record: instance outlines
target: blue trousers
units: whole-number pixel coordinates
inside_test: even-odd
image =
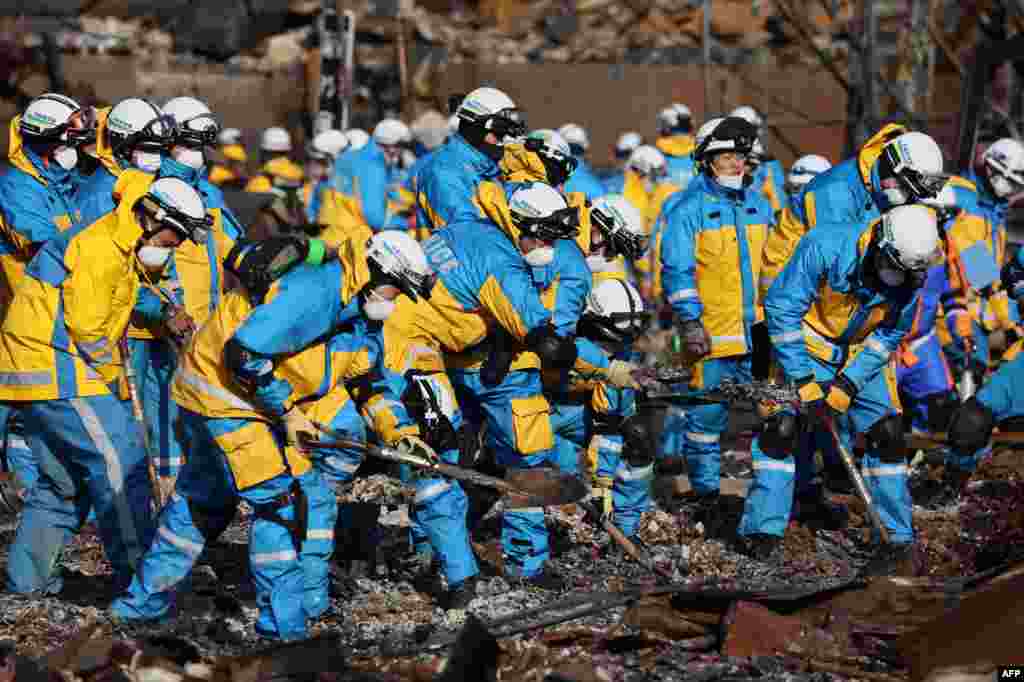
[[[555,456],[555,445],[550,416],[550,407],[542,392],[540,373],[535,370],[518,370],[510,372],[502,383],[495,387],[484,386],[478,372],[453,371],[451,377],[459,403],[471,420],[474,414],[486,424],[487,442],[501,464],[511,468],[526,469],[540,467],[552,461]],[[502,542],[507,575],[529,577],[540,573],[549,555],[548,533],[545,524],[543,508],[528,508],[505,512],[503,516]]]
[[[3,446],[5,451],[6,463],[6,470],[11,472],[16,478],[23,495],[27,496],[29,492],[36,484],[40,475],[37,463],[24,435],[24,426],[18,411],[17,403],[0,404],[0,433],[4,434]]]
[[[117,584],[126,584],[153,533],[151,488],[140,431],[126,405],[114,396],[109,395],[20,403],[18,407],[25,422],[26,439],[38,465],[39,479],[28,495],[15,538],[10,548],[7,570],[7,590],[14,592],[59,592],[62,586],[57,570],[60,554],[67,542],[80,528],[90,509],[94,507],[100,536]]]
[[[923,432],[929,431],[929,404],[927,398],[932,395],[949,393],[955,389],[952,374],[937,335],[933,333],[912,343],[910,349],[918,361],[910,365],[904,365],[901,361],[897,366],[897,379],[904,409],[910,410],[913,428]]]
[[[805,492],[811,487],[814,474],[814,454],[818,447],[832,447],[828,433],[806,434],[796,451],[774,457],[761,450],[759,438],[755,438],[752,449],[754,478],[747,497],[739,531],[740,535],[763,534],[783,536],[790,517],[794,491]],[[882,460],[876,448],[870,447],[865,453],[862,465],[862,474],[893,543],[910,543],[915,538],[912,523],[912,503],[907,485],[907,463]],[[865,385],[856,396],[847,413],[837,420],[836,427],[845,447],[852,450],[855,434],[868,432],[881,419],[898,413],[895,377],[890,370],[884,369]],[[830,382],[841,368],[812,357],[815,378],[820,382]]]
[[[245,500],[256,510],[250,529],[249,559],[259,610],[256,629],[261,635],[287,640],[307,637],[304,572],[293,536],[285,525],[266,516],[264,512],[272,509],[286,522],[295,520],[296,506],[284,497],[297,479],[305,491],[316,487],[319,478],[312,470],[298,477],[285,473],[239,491],[220,438],[253,424],[242,419],[209,419],[182,408],[181,418],[188,451],[185,464],[178,476],[174,495],[161,512],[156,537],[146,552],[126,594],[112,603],[111,610],[116,616],[128,620],[152,620],[164,616],[171,606],[174,587],[188,575],[208,539],[204,531],[210,527],[222,527],[224,515],[233,514],[238,498]],[[260,423],[251,442],[254,447],[280,446],[280,439],[265,425]]]
[[[721,437],[728,427],[728,407],[723,404],[696,405],[687,410],[682,422],[682,444],[692,488],[698,495],[718,493],[720,487]],[[750,354],[736,357],[709,359],[697,363],[694,376],[690,386],[692,390],[708,390],[716,388],[725,379],[733,379],[741,383],[752,381]]]
[[[178,417],[178,406],[170,397],[170,387],[177,364],[177,356],[173,345],[165,339],[128,339],[129,351],[135,375],[136,388],[139,394],[147,427],[147,435],[157,459],[154,463],[157,474],[162,477],[176,476],[183,462],[183,452],[175,427]]]

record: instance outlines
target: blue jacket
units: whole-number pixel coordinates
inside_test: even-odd
[[[340,157],[334,168],[334,188],[344,197],[353,202],[367,225],[376,232],[385,228],[388,218],[387,205],[388,193],[393,183],[400,179],[401,170],[386,165],[383,153],[377,144],[371,139],[364,147],[351,154]]]
[[[578,165],[569,178],[565,185],[564,189],[565,193],[579,192],[584,194],[588,200],[592,201],[604,195],[606,191],[604,186],[582,157],[577,157]]]
[[[89,225],[113,210],[115,205],[112,193],[118,177],[114,175],[104,166],[100,165],[90,177],[86,178],[80,189],[82,225]]]
[[[544,301],[550,304],[553,323],[560,337],[575,335],[577,323],[586,305],[586,300],[591,291],[593,278],[582,252],[576,242],[570,239],[562,239],[555,242],[555,256],[553,262],[544,267],[532,267],[533,280]]]
[[[751,185],[762,192],[772,205],[773,211],[780,212],[788,203],[785,188],[785,173],[780,162],[774,158],[760,164],[754,172]]]
[[[606,194],[622,194],[624,189],[625,175],[623,168],[615,171],[604,179],[602,183]]]
[[[764,303],[766,323],[777,359],[789,380],[797,380],[813,375],[812,354],[824,361],[841,367],[841,371],[857,389],[863,388],[886,364],[912,326],[917,303],[917,292],[906,288],[871,288],[863,280],[863,265],[875,226],[874,222],[866,229],[859,225],[829,224],[810,231],[801,240],[794,254],[768,291]],[[851,353],[855,346],[861,352]]]
[[[481,181],[498,177],[500,170],[498,164],[471,146],[460,134],[456,133],[450,136],[443,146],[437,149],[417,174],[416,202],[418,227],[434,231],[456,222],[479,220],[483,214],[473,200],[476,194],[477,186]]]
[[[1007,360],[978,391],[975,397],[983,405],[991,410],[997,423],[1003,420],[1024,415],[1024,392],[1020,389],[1024,379],[1024,353],[1021,354],[1019,345],[1008,350],[1007,355],[1014,356]]]
[[[711,339],[711,357],[726,357],[748,353],[752,348],[750,327],[764,317],[757,295],[761,248],[773,219],[771,207],[765,197],[753,188],[731,191],[703,174],[694,180],[668,213],[660,240],[662,283],[667,300],[681,320],[701,320]]]

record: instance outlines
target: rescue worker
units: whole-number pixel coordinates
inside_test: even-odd
[[[306,211],[306,218],[310,224],[324,226],[328,224],[329,216],[333,209],[325,205],[340,200],[331,184],[336,159],[349,148],[349,139],[342,131],[331,129],[318,132],[307,145],[306,153],[307,159],[305,174],[306,182],[303,187],[302,198]],[[325,214],[323,221],[320,217],[323,210]]]
[[[657,122],[658,138],[653,146],[665,156],[667,180],[680,189],[685,189],[695,175],[695,166],[692,154],[695,148],[695,142],[692,133],[693,127],[691,111],[685,104],[674,103],[657,114]]]
[[[74,172],[78,161],[79,149],[94,143],[96,135],[93,111],[62,95],[47,93],[32,100],[22,114],[14,117],[9,126],[8,164],[0,176],[0,319],[5,317],[14,295],[23,278],[26,265],[44,243],[66,231],[80,221],[81,191]],[[0,406],[0,431],[3,435],[8,468],[16,477],[17,496],[24,498],[39,478],[38,463],[23,438],[21,421],[12,407]]]
[[[832,426],[849,450],[857,433],[866,435],[866,448],[860,469],[891,542],[878,553],[872,572],[910,555],[914,538],[902,423],[890,357],[913,324],[918,290],[941,255],[936,215],[928,206],[897,206],[865,227],[855,223],[823,223],[802,238],[793,256],[769,290],[764,305],[768,330],[784,380],[798,386],[803,418],[813,428],[807,435],[788,410],[769,418],[753,444],[754,476],[739,529],[747,552],[760,559],[770,558],[779,546],[789,520],[795,492],[799,514],[837,525],[843,522],[843,510],[830,506],[812,480],[816,430],[822,443],[831,438],[826,427]]]
[[[645,231],[651,234],[664,204],[669,197],[680,191],[680,187],[672,182],[668,175],[666,158],[662,153],[652,146],[642,145],[632,153],[626,167],[623,196],[641,212]],[[650,259],[635,262],[639,288],[646,300],[652,300],[654,293],[654,282]]]
[[[23,417],[29,446],[39,459],[43,474],[26,503],[7,564],[7,589],[18,593],[43,592],[54,594],[60,590],[59,555],[72,535],[77,532],[90,508],[94,508],[105,553],[113,568],[115,586],[126,584],[152,534],[151,489],[140,429],[122,398],[124,351],[120,344],[143,279],[163,267],[172,250],[186,239],[203,243],[211,225],[199,195],[183,181],[169,178],[150,184],[148,175],[128,170],[117,180],[122,199],[116,210],[81,230],[69,231],[47,242],[29,265],[0,332],[0,401],[16,404]]]
[[[305,440],[330,440],[311,420],[325,414],[300,403],[305,398],[332,395],[337,382],[369,371],[374,353],[364,343],[379,344],[380,323],[393,311],[398,295],[425,296],[432,279],[421,248],[403,233],[378,234],[367,243],[349,241],[335,254],[326,254],[322,243],[311,241],[301,255],[305,262],[277,279],[264,263],[247,264],[247,248],[234,251],[229,261],[255,273],[239,279],[256,285],[231,293],[183,354],[172,390],[179,403],[188,452],[173,498],[160,515],[158,537],[147,551],[127,594],[112,604],[113,615],[126,620],[154,620],[166,615],[173,596],[166,590],[186,577],[207,540],[223,526],[240,497],[255,508],[249,543],[250,560],[259,610],[255,631],[263,636],[287,640],[306,637],[308,618],[319,616],[327,606],[326,560],[330,555],[336,507],[319,470],[314,470],[306,451],[315,446]],[[346,456],[334,465],[323,461],[317,468],[345,478],[359,461]],[[359,343],[357,353],[334,347],[325,341],[340,333]],[[342,392],[322,408],[343,408],[348,398]]]
[[[781,163],[766,152],[763,142],[764,128],[764,119],[756,109],[748,105],[735,108],[729,115],[742,118],[755,127],[757,138],[749,158],[753,180],[752,185],[768,199],[774,211],[778,216],[788,203],[785,188],[786,176]]]
[[[629,131],[621,134],[617,140],[613,149],[613,154],[618,166],[603,182],[606,193],[621,194],[624,189],[625,167],[632,152],[644,143],[642,136],[638,132]]]
[[[194,330],[203,325],[219,303],[226,286],[222,262],[236,241],[242,237],[244,229],[225,202],[221,190],[206,179],[206,150],[215,148],[220,125],[207,105],[193,97],[177,97],[167,102],[162,110],[175,129],[174,135],[156,177],[181,179],[198,192],[212,221],[209,237],[204,244],[183,243],[171,256],[162,272],[162,281],[155,287],[141,290],[134,318],[146,329],[161,329],[148,337],[129,335],[129,346],[137,390],[142,401],[149,441],[157,458],[154,464],[164,498],[173,490],[174,480],[183,462],[182,448],[176,429],[178,410],[170,395],[170,387],[177,361],[178,348]]]
[[[645,258],[649,240],[640,212],[624,196],[617,194],[607,194],[594,202],[589,212],[591,225],[589,247],[586,253],[586,261],[595,284],[608,279],[629,280],[626,263],[636,263]]]
[[[459,128],[419,171],[417,177],[417,226],[435,231],[459,220],[466,221],[479,219],[481,215],[472,200],[481,181],[496,178],[506,143],[517,141],[527,133],[522,115],[512,100],[503,92],[494,88],[482,87],[470,92],[461,102],[456,112],[459,119]]]
[[[753,326],[764,319],[764,311],[758,299],[756,285],[760,268],[760,249],[774,218],[767,200],[752,187],[745,160],[755,140],[755,128],[739,117],[727,117],[702,134],[702,143],[693,152],[699,173],[682,199],[667,216],[660,244],[663,283],[666,299],[674,311],[685,356],[695,365],[690,389],[709,391],[728,378],[744,384],[752,380]],[[700,514],[710,513],[718,501],[720,472],[721,438],[727,427],[728,411],[725,405],[711,404],[689,408],[683,420],[682,448]]]
[[[960,299],[970,318],[969,336],[965,320],[948,325],[953,341],[945,349],[959,374],[971,370],[977,383],[981,381],[990,363],[988,335],[996,330],[1019,332],[1007,293],[1003,291],[998,278],[999,271],[1006,263],[1006,216],[1010,197],[1024,189],[1024,145],[1012,138],[1003,138],[990,145],[983,154],[981,171],[970,178],[954,178],[950,181],[956,196],[956,206],[963,210],[949,228],[951,245],[963,270],[965,288]]]
[[[223,128],[218,137],[218,145],[215,155],[216,160],[210,167],[208,181],[226,190],[242,190],[248,182],[248,155],[242,141],[242,135],[240,130],[236,128]]]
[[[564,188],[567,193],[581,192],[590,202],[605,194],[604,186],[591,169],[586,160],[586,153],[589,148],[589,137],[586,130],[578,124],[568,123],[559,128],[558,132],[569,145],[573,156],[576,160],[576,166]]]
[[[150,174],[156,173],[173,140],[175,132],[173,120],[164,114],[155,104],[139,98],[128,98],[117,103],[102,119],[98,127],[96,155],[100,162],[100,166],[81,187],[81,226],[89,225],[116,208],[112,191],[117,179],[125,169],[134,168]]]
[[[401,180],[400,162],[403,149],[411,140],[411,134],[407,126],[397,119],[384,119],[375,127],[372,138],[363,148],[340,159],[334,168],[332,186],[340,197],[341,223],[354,221],[362,225],[368,225],[375,233],[395,226],[389,224],[388,196],[392,186]]]
[[[801,190],[815,177],[831,168],[831,163],[824,157],[813,153],[799,157],[793,164],[787,176],[784,189],[787,197],[787,204],[793,210],[799,209],[792,208],[798,200]]]
[[[784,210],[765,244],[760,291],[763,296],[785,264],[802,236],[819,223],[845,223],[865,226],[889,208],[936,196],[948,178],[942,174],[943,160],[941,150],[932,138],[920,132],[910,132],[897,124],[888,124],[867,141],[855,156],[818,175],[805,186],[798,200]]]
[[[264,130],[261,137],[260,150],[261,167],[259,172],[249,180],[245,187],[245,191],[255,193],[270,193],[276,191],[296,191],[301,185],[303,178],[303,170],[288,157],[292,150],[291,135],[282,127],[272,127]]]
[[[364,130],[357,128],[352,128],[345,131],[345,133],[349,141],[349,151],[354,152],[361,150],[370,140],[370,135]]]

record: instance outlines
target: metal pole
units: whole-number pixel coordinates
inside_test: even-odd
[[[704,120],[711,118],[710,82],[711,76],[710,72],[711,60],[711,13],[712,9],[711,0],[703,0],[703,24],[702,33],[703,63],[702,67],[704,107]]]
[[[861,66],[862,70],[861,81],[863,89],[864,103],[863,114],[860,127],[861,139],[865,139],[876,129],[880,116],[878,94],[875,82],[877,71],[876,61],[878,23],[874,0],[862,0],[863,27],[865,39],[863,44],[864,48],[861,58]]]

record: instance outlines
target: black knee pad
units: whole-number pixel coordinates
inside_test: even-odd
[[[647,466],[653,462],[656,449],[656,444],[649,420],[639,416],[635,415],[623,420],[620,428],[623,439],[623,458],[633,467]]]
[[[798,446],[801,432],[801,425],[800,420],[796,415],[786,414],[779,414],[766,417],[763,421],[759,441],[760,448],[767,455],[775,459],[783,459],[792,454]]]
[[[870,444],[876,451],[880,460],[889,463],[896,463],[906,461],[906,451],[902,419],[901,415],[891,415],[878,421],[868,430],[867,435]]]
[[[995,419],[991,410],[979,402],[975,397],[971,397],[956,410],[950,422],[948,436],[950,446],[957,452],[968,454],[974,453],[987,445],[993,428],[995,424]]]
[[[215,541],[227,528],[233,519],[235,507],[214,508],[202,507],[189,500],[188,507],[194,525],[208,543]]]
[[[960,404],[955,392],[949,391],[930,394],[925,397],[928,408],[928,428],[933,432],[945,432],[948,428],[954,413]]]

